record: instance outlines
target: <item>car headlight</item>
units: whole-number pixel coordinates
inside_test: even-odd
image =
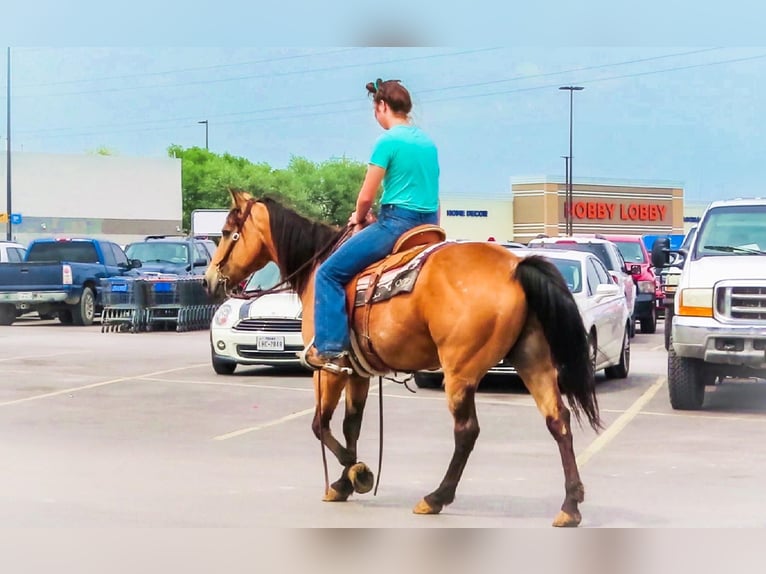
[[[215,325],[222,327],[228,326],[234,320],[234,316],[232,307],[228,304],[224,304],[219,307],[214,316],[213,321]]]
[[[677,315],[684,316],[713,317],[713,288],[687,288],[679,291],[680,300]]]
[[[638,287],[639,292],[644,293],[654,293],[656,289],[655,282],[648,280],[637,281]]]

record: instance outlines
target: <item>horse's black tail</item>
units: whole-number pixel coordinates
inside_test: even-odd
[[[525,291],[529,309],[538,317],[551,350],[553,360],[558,370],[558,382],[560,390],[564,393],[576,418],[580,421],[580,411],[584,412],[591,426],[596,430],[602,428],[595,388],[594,369],[591,361],[588,337],[578,307],[564,279],[554,264],[541,256],[530,256],[522,258],[517,267],[516,276]]]

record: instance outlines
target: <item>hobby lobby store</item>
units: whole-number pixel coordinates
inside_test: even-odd
[[[539,235],[556,236],[565,234],[568,206],[566,200],[566,184],[559,180],[547,180],[542,178],[514,181],[508,197],[501,196],[489,199],[468,196],[443,198],[441,208],[441,224],[447,232],[448,237],[456,239],[511,241],[526,243]],[[680,185],[654,183],[619,183],[604,181],[577,182],[573,186],[572,217],[574,234],[632,234],[643,235],[680,234],[684,232],[684,217],[683,189]]]

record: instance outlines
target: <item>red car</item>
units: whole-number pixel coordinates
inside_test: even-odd
[[[651,257],[644,244],[641,235],[604,235],[605,238],[616,244],[627,265],[641,265],[641,274],[633,274],[633,278],[637,288],[637,293],[635,305],[635,315],[640,324],[640,332],[645,333],[655,333],[657,320],[658,307],[662,302],[662,291],[660,283],[651,265]]]

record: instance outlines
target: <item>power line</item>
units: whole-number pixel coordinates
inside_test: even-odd
[[[356,68],[382,65],[464,55],[495,50],[499,48],[485,48],[478,49],[397,59],[384,60],[375,62],[366,62],[354,64],[343,64],[321,68],[312,68],[308,70],[302,70],[238,76],[234,77],[191,81],[167,84],[132,85],[115,88],[106,88],[94,90],[88,90],[69,92],[37,94],[20,94],[15,97],[33,98],[42,97],[60,97],[78,95],[94,94],[157,88],[172,88],[256,79],[272,78]]]
[[[169,70],[112,76],[107,76],[92,78],[86,78],[75,80],[66,80],[54,82],[49,82],[33,84],[19,84],[16,88],[53,86],[102,81],[108,81],[120,79],[132,79],[142,77],[158,76],[163,75],[221,69],[241,66],[262,64],[288,60],[312,57],[317,56],[324,56],[358,50],[358,48],[343,48],[341,49],[324,51],[305,54],[299,54],[235,63],[213,65]]]
[[[468,88],[500,83],[540,78],[627,65],[668,58],[701,53],[721,49],[719,48],[708,48],[699,50],[668,54],[646,58],[636,59],[591,66],[581,67],[540,74],[533,74],[478,83],[462,84],[423,90],[419,93],[429,93]],[[209,118],[222,118],[255,114],[260,114],[317,108],[360,103],[359,98],[354,98],[329,102],[294,104],[246,111],[230,112],[219,114],[204,114]],[[103,128],[120,127],[128,127],[146,124],[177,123],[195,121],[199,114],[192,116],[128,122],[114,124],[90,126],[84,129],[90,130]],[[451,100],[544,89],[551,87],[550,85],[522,88],[516,88],[508,90],[424,100],[424,102],[438,102]],[[36,130],[22,130],[18,132],[26,134],[43,133],[74,129],[68,126],[59,128],[44,128]],[[249,120],[238,120],[242,122],[266,120],[271,118],[253,118]],[[350,111],[343,109],[323,112],[328,114]],[[157,126],[145,128],[148,132],[160,129],[167,129]],[[299,115],[294,117],[304,117],[322,115],[313,113]],[[216,122],[220,125],[230,124],[235,122]],[[711,65],[710,63],[694,64],[694,66]],[[659,70],[646,73],[658,73],[664,70]],[[631,75],[614,77],[619,78],[631,77]],[[109,132],[113,133],[126,133],[124,132]],[[669,68],[672,70],[680,68]]]

